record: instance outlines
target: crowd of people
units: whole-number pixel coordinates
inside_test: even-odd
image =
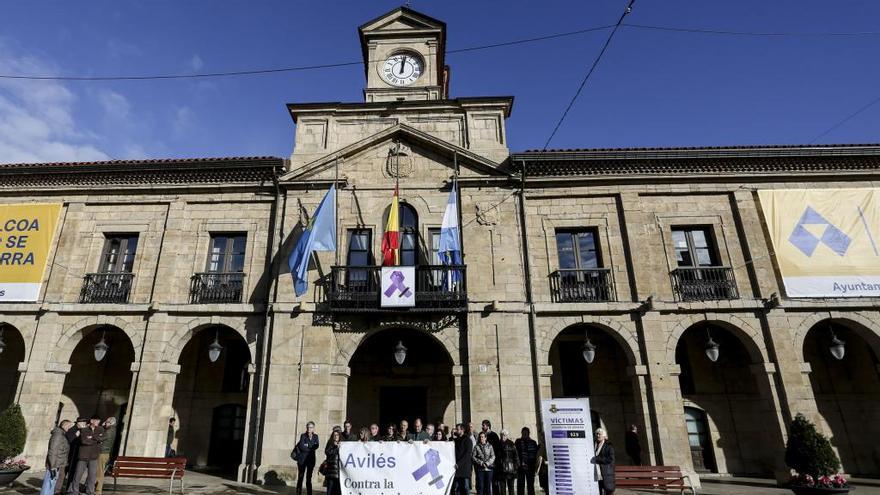
[[[506,429],[496,434],[489,420],[482,421],[480,431],[476,431],[473,423],[456,424],[452,429],[443,424],[424,424],[421,418],[416,418],[411,429],[408,420],[403,420],[398,424],[388,424],[382,433],[378,424],[374,423],[355,432],[351,421],[346,421],[342,427],[335,427],[324,449],[324,460],[319,466],[319,472],[324,476],[327,495],[337,495],[341,493],[339,482],[339,443],[347,441],[380,442],[393,441],[411,442],[426,441],[454,441],[456,469],[450,494],[467,495],[471,491],[472,474],[476,481],[475,486],[478,495],[535,495],[534,481],[542,464],[539,454],[539,445],[531,436],[530,428],[522,428],[519,438],[514,441]],[[296,494],[301,495],[304,483],[307,495],[312,495],[312,477],[320,447],[320,442],[313,422],[308,422],[305,432],[301,434],[292,454],[298,468]]]
[[[63,490],[70,495],[79,495],[83,489],[81,485],[83,476],[86,475],[84,491],[87,495],[102,495],[105,473],[109,465],[110,456],[116,439],[116,417],[110,417],[103,420],[96,415],[89,418],[79,417],[76,421],[62,420],[51,432],[46,463],[46,471],[41,495],[61,494]]]

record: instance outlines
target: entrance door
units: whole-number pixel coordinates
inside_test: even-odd
[[[410,423],[410,429],[415,418],[422,418],[425,423],[430,421],[427,417],[427,387],[409,386],[388,386],[380,388],[379,407],[379,419],[382,431],[391,422],[398,424],[400,420],[405,419]]]
[[[686,425],[694,469],[698,472],[717,472],[714,460],[714,456],[709,435],[708,423],[704,412],[698,409],[689,407],[684,407]]]
[[[244,406],[239,404],[227,404],[214,408],[211,429],[211,437],[208,458],[209,467],[221,469],[225,472],[235,473],[241,460],[243,446],[246,417]]]

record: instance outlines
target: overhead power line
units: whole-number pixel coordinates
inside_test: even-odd
[[[186,74],[146,74],[142,75],[72,76],[14,74],[0,74],[0,79],[41,80],[54,81],[128,81],[194,79],[224,77],[263,75],[292,72],[338,68],[361,65],[362,60],[329,64],[323,64],[223,71]],[[638,29],[697,34],[768,37],[829,37],[880,36],[880,31],[836,32],[765,32],[733,31],[638,24],[623,24],[620,26]],[[616,25],[603,25],[566,32],[555,33],[524,39],[446,50],[449,54],[470,52],[537,42],[573,36],[612,28]]]
[[[586,84],[598,65],[616,33],[621,25],[624,19],[632,10],[635,0],[630,0],[626,8],[619,18],[617,22],[612,29],[598,54],[594,60],[586,75],[581,82],[578,88],[560,117],[544,145],[543,150],[546,150],[567,116]]]
[[[362,65],[364,61],[352,61],[329,64],[309,65],[273,68],[185,74],[109,76],[61,76],[39,75],[8,75],[0,74],[0,79],[46,80],[51,81],[123,81],[156,80],[191,79],[221,77],[258,75],[336,68],[351,66]],[[613,27],[612,25],[605,25],[523,39],[447,50],[446,54],[462,53],[511,46],[567,37],[603,30]]]
[[[880,97],[877,97],[870,101],[852,113],[837,122],[819,134],[811,140],[810,140],[808,144],[813,144],[828,134],[840,127],[847,122],[860,114],[879,102],[880,102]]]
[[[835,32],[770,32],[748,31],[715,30],[711,29],[690,28],[626,23],[623,27],[671,32],[706,34],[741,36],[764,37],[842,37],[865,36],[876,36],[880,35],[880,31]]]

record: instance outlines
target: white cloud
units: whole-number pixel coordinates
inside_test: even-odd
[[[174,134],[178,137],[180,137],[194,127],[195,121],[195,114],[190,107],[186,106],[178,107],[174,113],[173,122],[172,121]]]
[[[103,90],[98,93],[98,100],[107,117],[111,119],[117,119],[122,120],[128,118],[131,106],[126,97],[112,90]]]
[[[198,54],[194,54],[190,60],[189,64],[191,69],[195,72],[200,70],[204,66],[204,62]]]
[[[55,81],[39,81],[2,79],[0,83],[0,162],[10,163],[21,162],[76,161],[104,160],[109,158],[108,154],[98,148],[95,137],[91,132],[80,130],[75,121],[74,109],[77,98],[75,94],[62,83]],[[51,74],[57,72],[55,68],[33,57],[17,54],[0,39],[0,74]]]

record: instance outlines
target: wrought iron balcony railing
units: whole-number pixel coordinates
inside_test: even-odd
[[[415,267],[415,309],[423,311],[458,311],[467,309],[466,265],[421,265]],[[380,286],[381,266],[333,266],[325,290],[325,299],[331,310],[380,310]]]
[[[134,275],[131,273],[90,273],[85,275],[81,289],[80,300],[81,303],[127,303],[131,291]]]
[[[239,272],[205,272],[203,273],[196,273],[191,277],[190,298],[190,304],[238,303],[242,302],[245,273]]]
[[[595,269],[561,269],[551,273],[550,278],[551,297],[553,302],[561,303],[582,302],[606,302],[616,300],[612,274],[610,269],[604,268]]]
[[[671,272],[672,287],[676,297],[679,301],[694,301],[738,299],[739,295],[731,267],[680,267]]]

